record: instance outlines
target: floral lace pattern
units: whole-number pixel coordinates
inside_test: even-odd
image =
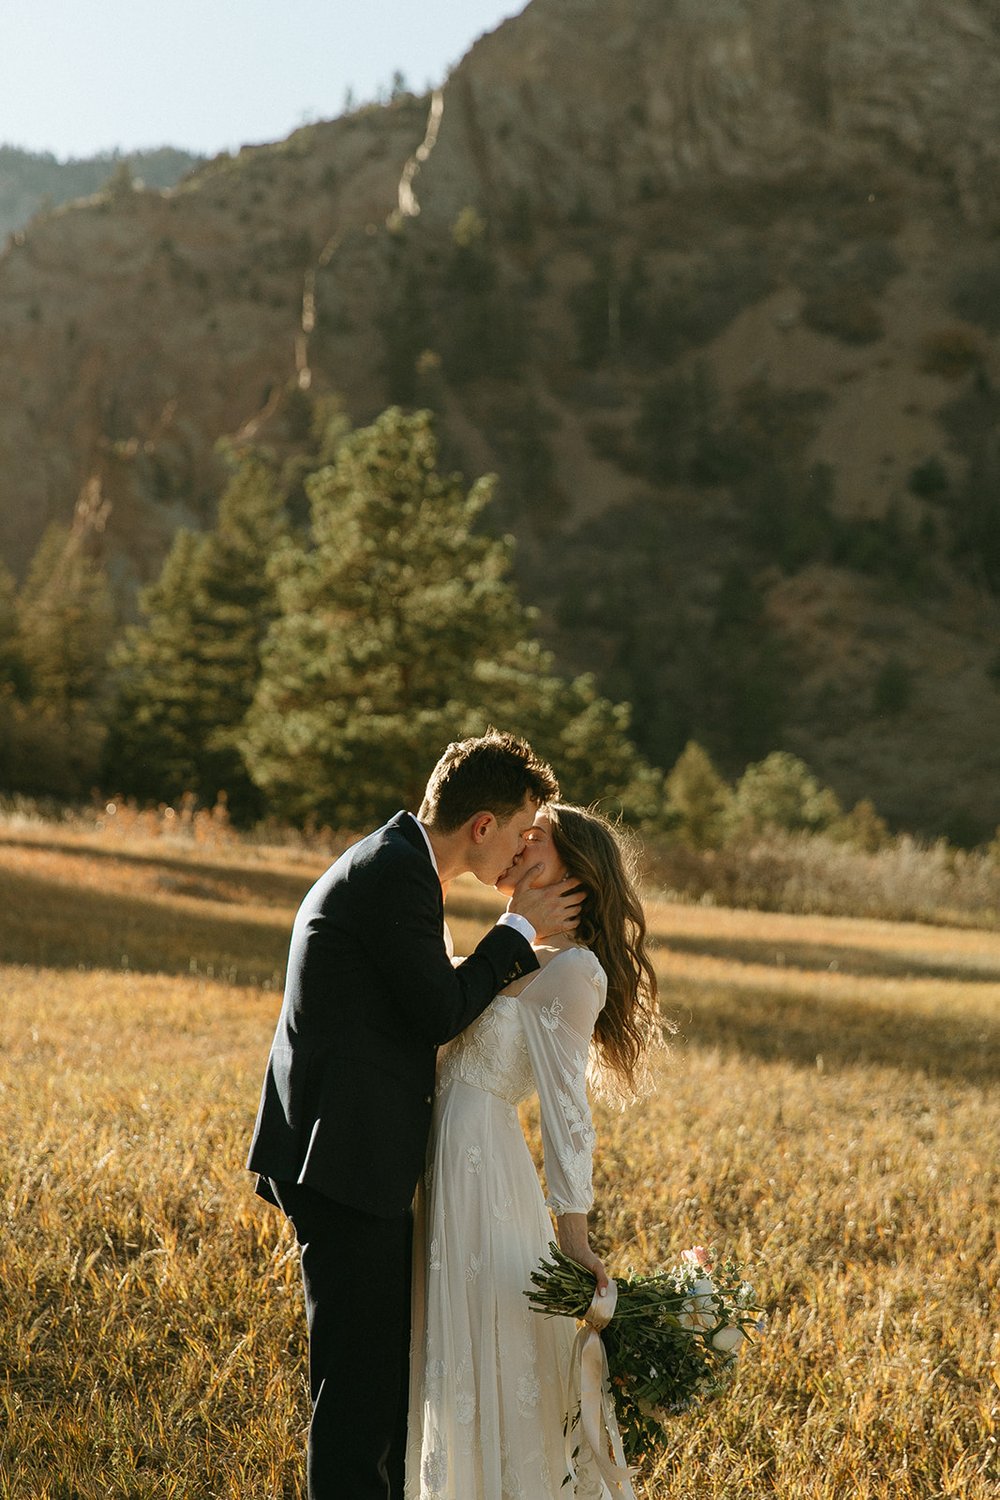
[[[445,1053],[440,1069],[428,1164],[417,1206],[413,1350],[405,1500],[607,1500],[607,1491],[585,1452],[579,1456],[577,1485],[566,1484],[563,1423],[567,1412],[569,1351],[576,1330],[566,1320],[541,1318],[531,1312],[523,1292],[552,1235],[552,1226],[515,1106],[538,1093],[549,1207],[556,1212],[584,1211],[590,1206],[593,1133],[585,1084],[589,1040],[607,987],[603,971],[588,950],[572,949],[558,955],[517,996],[501,995]]]

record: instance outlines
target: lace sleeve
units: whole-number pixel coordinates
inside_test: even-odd
[[[587,1212],[592,1204],[592,1156],[595,1137],[586,1090],[587,1058],[594,1025],[606,995],[606,976],[589,950],[571,949],[553,959],[519,1002],[524,1033],[539,1098],[548,1206],[556,1214]]]

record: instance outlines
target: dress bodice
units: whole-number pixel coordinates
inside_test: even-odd
[[[500,994],[474,1023],[451,1044],[445,1053],[439,1076],[439,1089],[445,1089],[456,1078],[497,1096],[516,1106],[529,1097],[536,1089],[517,996]]]
[[[459,1080],[516,1107],[537,1092],[550,1208],[555,1212],[586,1212],[592,1201],[591,1170],[594,1136],[586,1090],[588,1052],[595,1022],[606,998],[607,978],[596,957],[587,949],[573,948],[557,953],[517,995],[500,993],[481,1015],[445,1052],[439,1073],[438,1092],[443,1098]]]

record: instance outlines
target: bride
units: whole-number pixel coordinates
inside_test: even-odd
[[[619,1097],[633,1093],[637,1070],[655,1030],[656,979],[645,947],[645,920],[623,844],[606,819],[579,808],[551,803],[539,810],[519,858],[498,888],[505,890],[529,864],[539,865],[536,887],[573,875],[587,892],[576,933],[535,947],[541,968],[502,992],[478,1020],[449,1047],[441,1064],[424,1182],[418,1192],[414,1244],[414,1296],[405,1500],[596,1500],[609,1495],[580,1433],[565,1439],[573,1323],[531,1312],[524,1292],[552,1237],[551,1210],[562,1250],[593,1272],[600,1293],[608,1275],[588,1241],[586,1216],[592,1202],[591,1165],[594,1135],[585,1087],[591,1053],[593,1082]],[[517,1115],[517,1105],[537,1092],[548,1196],[545,1200]],[[573,1483],[566,1451],[578,1447]]]

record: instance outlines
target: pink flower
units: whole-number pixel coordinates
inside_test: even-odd
[[[681,1262],[707,1269],[711,1269],[711,1257],[709,1251],[703,1246],[696,1246],[681,1252]]]

